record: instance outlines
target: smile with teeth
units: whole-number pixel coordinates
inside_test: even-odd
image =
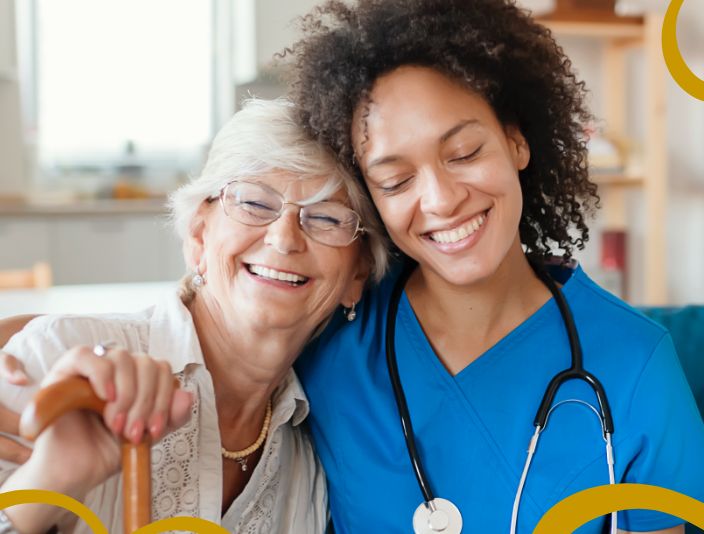
[[[308,278],[294,273],[282,272],[269,268],[257,265],[247,265],[247,270],[251,273],[262,278],[273,280],[286,282],[293,286],[299,286],[307,282]]]
[[[478,230],[484,223],[486,219],[486,211],[485,213],[480,214],[469,221],[458,227],[445,231],[432,232],[428,234],[429,238],[434,241],[439,243],[448,244],[454,243],[466,238]]]

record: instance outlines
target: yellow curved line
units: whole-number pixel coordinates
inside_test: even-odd
[[[665,62],[672,77],[681,88],[693,97],[704,101],[704,81],[696,76],[689,67],[682,56],[678,44],[676,32],[677,19],[684,0],[671,0],[664,18],[662,30],[662,46]]]
[[[552,534],[572,532],[589,521],[616,511],[632,509],[644,509],[664,512],[681,518],[699,527],[704,529],[704,503],[675,491],[656,486],[641,484],[617,484],[594,487],[574,494],[556,504],[542,517],[532,534]]]
[[[15,490],[10,492],[0,493],[0,509],[2,509],[21,504],[46,504],[56,506],[69,511],[75,514],[85,521],[94,534],[108,534],[108,531],[99,518],[95,513],[82,503],[70,497],[57,492],[45,490]]]
[[[214,523],[204,519],[192,517],[179,516],[177,517],[169,518],[156,521],[138,529],[132,534],[158,534],[162,532],[175,530],[182,531],[187,531],[205,534],[230,534],[227,530],[220,526]]]

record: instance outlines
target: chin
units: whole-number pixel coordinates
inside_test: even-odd
[[[473,285],[489,278],[497,271],[498,265],[489,264],[482,262],[474,263],[470,263],[470,260],[465,260],[463,265],[460,259],[456,265],[442,265],[435,269],[436,272],[443,280],[452,285],[464,287]]]

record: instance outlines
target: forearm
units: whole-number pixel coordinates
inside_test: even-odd
[[[1,319],[0,320],[0,347],[3,347],[13,335],[21,330],[26,324],[38,315],[19,315]]]
[[[29,462],[14,471],[12,475],[0,486],[0,494],[16,490],[34,490],[38,489],[55,491],[82,501],[87,493],[86,489],[61,480],[43,467]],[[44,504],[22,504],[5,509],[6,514],[16,530],[22,534],[43,534],[50,530],[53,525],[73,524],[72,517],[67,511],[55,506]]]

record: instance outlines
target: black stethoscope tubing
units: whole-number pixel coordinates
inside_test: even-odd
[[[581,345],[574,319],[564,296],[550,275],[539,265],[530,263],[536,274],[550,291],[559,309],[568,337],[571,354],[571,367],[556,374],[549,383],[544,394],[534,420],[534,426],[544,429],[550,408],[561,385],[572,379],[583,380],[590,386],[596,395],[602,419],[604,433],[613,434],[614,429],[612,415],[603,386],[595,376],[584,369]],[[393,289],[387,314],[385,340],[387,366],[399,414],[409,456],[417,481],[425,502],[430,504],[435,498],[417,449],[410,413],[398,369],[395,345],[395,334],[396,318],[401,297],[410,276],[416,266],[416,262],[408,262],[398,279]]]

